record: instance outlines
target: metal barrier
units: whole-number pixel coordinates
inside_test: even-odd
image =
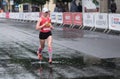
[[[97,29],[103,29],[103,32],[108,33],[112,30],[119,31],[120,31],[120,14],[115,14],[99,13],[84,13],[84,14],[77,12],[66,12],[62,13],[52,12],[51,14],[50,12],[51,22],[54,24],[52,25],[60,26],[60,27],[65,25],[69,25],[69,27],[74,28],[75,26],[79,26],[79,29],[83,29],[85,27],[89,27],[91,31],[95,31]],[[14,19],[16,20],[25,21],[36,22],[42,14],[43,13],[36,12],[20,13],[10,13],[6,12],[8,13],[0,13],[0,18]]]

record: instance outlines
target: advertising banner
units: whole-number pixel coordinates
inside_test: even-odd
[[[27,14],[29,13],[24,13],[24,17],[23,20],[27,20],[28,18]]]
[[[95,26],[95,22],[94,19],[95,21],[94,15],[95,17],[95,13],[84,13],[83,16],[83,25],[85,26],[94,27]]]
[[[16,19],[17,17],[17,13],[13,13],[12,15],[13,19]]]
[[[10,19],[13,19],[13,13],[10,13],[9,16]]]
[[[106,13],[96,13],[95,16],[95,27],[98,28],[107,29],[108,27],[108,14]]]
[[[1,14],[1,18],[6,18],[6,13],[0,13]]]
[[[28,19],[34,21],[38,21],[39,17],[39,12],[31,12],[27,15],[30,16]]]
[[[72,13],[68,12],[64,12],[63,15],[63,23],[66,24],[72,24]]]
[[[0,13],[0,19],[2,17],[2,13]]]
[[[58,23],[62,24],[63,22],[63,13],[56,13],[56,15],[57,23]]]
[[[16,19],[20,18],[19,17],[19,13],[16,13]]]
[[[72,13],[73,20],[73,24],[76,25],[80,25],[80,27],[83,23],[82,17],[82,13],[79,13],[75,12],[77,13]]]
[[[109,29],[114,30],[120,31],[120,14],[109,14]]]
[[[6,13],[6,18],[10,19],[9,18],[9,12]]]
[[[24,19],[24,13],[19,13],[19,19],[22,20]]]
[[[52,12],[50,15],[51,19],[51,22],[56,23],[57,22],[56,19],[57,21],[56,16],[56,12]]]

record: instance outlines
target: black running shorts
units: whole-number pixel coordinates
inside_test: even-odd
[[[48,37],[52,35],[51,31],[47,32],[43,33],[45,32],[40,32],[39,35],[39,39],[43,39],[43,40],[48,38]]]

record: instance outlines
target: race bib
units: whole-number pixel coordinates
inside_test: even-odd
[[[43,28],[43,30],[52,30],[49,28]]]

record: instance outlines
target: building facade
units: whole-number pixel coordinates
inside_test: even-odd
[[[111,0],[100,0],[100,12],[105,13],[109,13],[110,11],[110,4]],[[117,8],[116,13],[120,13],[120,0],[115,0],[115,2],[117,6]]]
[[[100,4],[100,12],[103,13],[109,13],[110,12],[109,8],[110,2],[112,0],[99,0]],[[55,5],[54,0],[50,0],[50,2],[45,4],[44,6],[48,8],[49,8],[49,9],[52,13],[54,10]],[[116,6],[117,4],[117,9],[116,13],[120,13],[120,0],[115,0]],[[82,0],[78,0],[80,1]],[[70,7],[70,4],[69,5]]]
[[[47,7],[52,13],[54,11],[55,5],[54,0],[51,0],[45,4],[44,7]]]
[[[110,11],[109,7],[110,3],[111,0],[97,0],[100,1],[100,12],[103,13],[109,13]],[[10,11],[12,11],[12,4],[11,6],[9,0],[0,0],[0,8],[4,9],[5,12]],[[45,4],[44,7],[47,7],[52,13],[54,11],[55,5],[54,0],[51,0]],[[116,13],[120,13],[120,0],[115,0],[116,6],[117,4],[117,9]],[[6,3],[6,4],[2,2],[3,1],[7,2]],[[83,1],[81,0],[76,0],[79,1]],[[69,5],[70,7],[70,2]]]
[[[115,1],[117,5],[117,13],[120,13],[120,0],[115,0]]]

